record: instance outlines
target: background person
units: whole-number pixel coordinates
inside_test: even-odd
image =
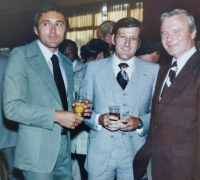
[[[89,41],[86,45],[85,49],[85,53],[86,61],[88,62],[101,59],[108,57],[109,45],[104,41],[100,39],[93,39]]]
[[[86,179],[87,180],[87,173],[84,167],[85,158],[87,151],[87,147],[88,131],[89,131],[87,126],[86,125],[82,123],[81,125],[74,130],[71,131],[71,143],[72,163],[72,176],[74,180],[82,179],[82,180]],[[74,74],[74,90],[73,94],[75,97],[75,91],[76,93],[79,89],[80,85],[83,76],[85,63],[79,61],[78,50],[78,48],[75,42],[71,40],[67,39],[66,39],[60,44],[59,49],[61,53],[62,53],[72,61]]]
[[[162,45],[160,40],[154,33],[144,32],[143,32],[141,36],[141,44],[137,51],[136,52],[136,56],[141,59],[144,60],[155,63],[157,63],[159,59],[161,51]]]
[[[113,21],[108,20],[106,21],[105,21],[101,24],[99,26],[97,30],[97,38],[102,40],[109,44],[109,52],[112,52],[114,50],[114,46],[112,42],[112,31],[115,24],[115,22]]]
[[[13,180],[18,179],[22,179],[22,175],[21,171],[13,167],[14,157],[15,148],[17,139],[17,135],[18,125],[16,122],[6,120],[6,119],[3,112],[3,90],[4,74],[8,61],[8,57],[0,54],[0,138],[1,136],[0,145],[0,150],[2,158],[0,159],[2,160],[1,164],[6,163],[4,164],[6,168],[7,169],[3,169],[7,171],[6,172],[4,171],[5,174],[7,174],[9,179]]]

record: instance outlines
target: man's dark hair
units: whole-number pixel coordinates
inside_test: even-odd
[[[86,44],[85,50],[85,54],[86,58],[95,57],[95,58],[97,57],[99,53],[103,52],[105,56],[106,54],[107,56],[109,46],[108,43],[107,43],[104,41],[100,39],[95,39],[95,38],[91,40]]]
[[[66,23],[66,31],[68,31],[70,26],[69,27],[69,22],[68,17],[65,12],[62,8],[55,4],[46,4],[40,8],[36,13],[34,17],[34,25],[37,29],[38,28],[39,22],[40,19],[43,13],[50,12],[57,12],[63,15],[65,19]]]
[[[142,26],[140,22],[136,19],[132,17],[125,17],[127,18],[123,18],[116,22],[113,29],[112,34],[115,34],[116,35],[119,28],[124,28],[137,27],[141,30],[140,31],[142,30]]]
[[[156,36],[154,33],[144,32],[141,35],[141,44],[139,48],[136,52],[135,54],[136,56],[150,54],[156,52],[159,54],[161,51],[162,45],[160,39],[160,37]]]
[[[73,47],[74,51],[75,59],[79,59],[78,52],[78,48],[75,42],[69,39],[64,39],[62,43],[60,44],[58,48],[61,53],[64,54],[65,54],[65,50],[67,46],[71,45]]]

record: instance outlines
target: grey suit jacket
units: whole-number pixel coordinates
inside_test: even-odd
[[[0,54],[0,138],[1,136],[0,145],[0,149],[12,147],[16,146],[17,130],[17,123],[16,123],[12,121],[6,121],[3,111],[3,88],[4,74],[6,66],[8,61],[8,57]]]
[[[53,76],[47,63],[38,45],[37,40],[27,45],[16,48],[11,52],[8,65],[5,73],[4,90],[4,110],[7,118],[20,123],[19,124],[18,137],[17,142],[14,165],[20,169],[37,172],[47,173],[53,170],[59,150],[61,134],[61,126],[54,122],[54,116],[55,110],[63,110],[61,101]],[[70,60],[60,53],[59,54],[63,67],[66,71],[68,104],[69,110],[71,110],[73,99],[72,95],[73,91],[73,75],[72,64]],[[68,132],[68,142],[70,137]]]
[[[114,74],[112,59],[113,55],[112,57],[88,63],[87,64],[86,71],[83,78],[80,89],[87,92],[88,96],[92,103],[94,109],[92,113],[91,119],[85,120],[85,122],[91,129],[89,135],[89,141],[87,157],[86,161],[85,166],[88,172],[94,175],[101,175],[105,171],[111,153],[113,141],[116,133],[122,133],[123,140],[126,147],[132,150],[131,153],[133,159],[135,154],[144,143],[146,134],[149,126],[150,116],[150,108],[154,87],[159,66],[155,64],[151,63],[135,58],[134,64],[134,68],[135,67],[128,84],[124,91],[121,88],[118,83]],[[139,135],[136,131],[126,132],[119,131],[117,132],[112,132],[102,127],[100,131],[98,131],[95,122],[95,118],[98,113],[103,114],[108,112],[108,105],[120,105],[122,110],[121,111],[121,117],[129,115],[141,118],[144,122],[144,126],[143,133]]]

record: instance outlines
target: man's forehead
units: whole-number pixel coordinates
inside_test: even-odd
[[[40,19],[45,18],[59,19],[63,19],[61,20],[65,21],[65,19],[64,15],[59,12],[53,11],[49,11],[47,12],[43,12],[40,18]]]

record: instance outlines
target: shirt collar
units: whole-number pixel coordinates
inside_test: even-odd
[[[45,46],[39,41],[41,40],[38,40],[38,44],[44,56],[47,61],[50,60],[53,54],[57,55],[57,56],[59,60],[58,49],[57,49],[55,53],[53,53]]]
[[[130,66],[126,69],[131,68],[131,70],[134,64],[135,58],[135,56],[128,60],[124,62],[122,62],[114,53],[113,58],[113,65],[115,69],[119,69],[120,70],[119,66],[117,66],[121,63],[125,63],[129,65]]]
[[[77,62],[76,58],[72,63],[73,67],[73,71],[74,70],[77,63]]]
[[[178,74],[189,59],[197,50],[195,46],[193,47],[189,50],[189,51],[184,54],[177,60],[174,58],[172,60],[172,65],[176,60],[177,62],[177,67],[178,69],[176,74]]]

